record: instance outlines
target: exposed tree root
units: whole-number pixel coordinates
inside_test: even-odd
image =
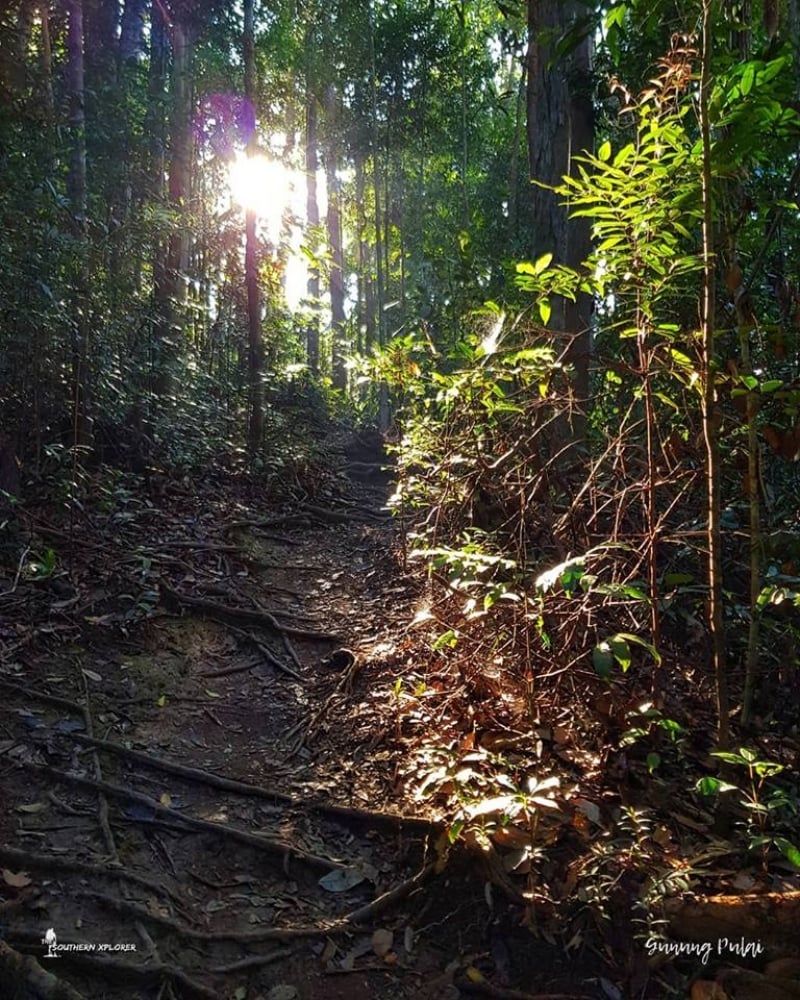
[[[186,996],[199,998],[199,1000],[224,1000],[223,994],[204,985],[186,974],[181,968],[163,961],[146,965],[114,958],[108,958],[85,952],[62,952],[61,960],[95,978],[101,982],[118,981],[135,983],[148,986],[157,986],[160,982],[167,980],[180,987]],[[84,996],[73,991],[66,993],[21,993],[16,996],[2,993],[3,1000],[85,1000]],[[15,934],[15,938],[29,937],[29,946],[35,946],[34,935]],[[0,941],[0,948],[6,947]]]
[[[796,931],[800,922],[800,891],[780,893],[748,894],[733,896],[724,895],[686,899],[680,898],[668,899],[665,903],[665,913],[670,922],[670,935],[676,939],[703,942],[725,940],[738,943],[742,939],[746,942],[759,943],[763,948],[756,957],[776,959],[792,956],[800,957],[800,937]],[[728,949],[725,956],[732,959],[735,955]]]
[[[281,855],[286,859],[293,858],[314,867],[329,871],[342,870],[345,866],[322,857],[311,854],[287,843],[226,824],[203,820],[183,814],[174,809],[165,807],[148,795],[110,783],[63,772],[57,769],[24,761],[17,761],[17,765],[40,777],[68,783],[96,792],[101,791],[117,799],[136,802],[152,811],[154,815],[207,833],[241,842],[260,850]]]
[[[93,864],[62,855],[44,855],[0,845],[0,860],[19,869],[38,869],[46,871],[70,871],[102,878],[120,879],[167,897],[178,904],[178,899],[164,884],[163,880],[148,877],[119,866]]]
[[[169,610],[177,610],[184,607],[197,611],[206,616],[224,623],[242,623],[252,626],[268,628],[278,633],[305,639],[326,642],[340,642],[339,635],[317,630],[301,628],[280,622],[269,612],[239,608],[180,593],[162,580],[160,586],[162,600]]]
[[[41,967],[37,961],[31,956],[21,954],[0,940],[0,982],[3,1000],[85,1000],[83,995]]]
[[[309,802],[285,792],[232,779],[201,769],[183,765],[143,751],[134,750],[115,743],[79,734],[69,734],[71,739],[137,762],[154,769],[222,790],[244,795],[286,803],[298,809],[306,809],[335,817],[375,826],[404,827],[431,834],[438,834],[444,829],[443,825],[435,821],[417,817],[378,812],[328,803]],[[167,810],[173,818],[174,811]]]

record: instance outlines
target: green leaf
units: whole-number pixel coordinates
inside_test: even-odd
[[[611,145],[610,141],[606,140],[601,145],[598,150],[597,155],[598,159],[603,162],[607,162],[610,158],[611,154]]]
[[[533,267],[534,268],[533,273],[539,275],[549,267],[553,258],[553,253],[546,253],[537,259]]]
[[[800,869],[800,850],[794,845],[783,837],[774,837],[774,843],[791,864]]]
[[[624,22],[627,11],[627,4],[621,3],[610,8],[605,15],[605,26],[606,30],[613,27],[622,27]]]
[[[618,151],[614,159],[614,166],[618,168],[625,164],[635,152],[635,148],[632,143],[628,143]]]
[[[721,789],[722,782],[717,779],[710,776],[707,776],[698,780],[695,787],[699,794],[705,797],[710,797],[718,793]]]
[[[745,66],[740,85],[740,89],[743,96],[749,95],[755,81],[756,71],[756,65],[752,62],[748,62]]]
[[[519,812],[520,806],[519,799],[513,795],[504,795],[485,799],[467,807],[466,812],[470,818],[475,818],[493,813],[500,813],[507,816],[514,816]]]
[[[540,317],[543,325],[546,326],[550,320],[552,308],[549,300],[543,299],[539,301],[538,305]]]
[[[647,754],[646,761],[649,773],[652,774],[661,763],[661,756],[656,752],[651,752]]]
[[[720,793],[730,791],[738,791],[737,786],[731,784],[720,780],[711,776],[707,776],[698,780],[695,786],[696,790],[702,795],[708,797]]]
[[[617,635],[609,639],[608,642],[614,657],[619,664],[623,672],[626,673],[630,666],[632,661],[630,647],[624,637]]]
[[[613,666],[614,659],[608,642],[601,642],[592,650],[592,661],[595,670],[600,677],[607,680],[610,677]]]

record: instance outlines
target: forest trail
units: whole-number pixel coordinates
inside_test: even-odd
[[[30,513],[33,535],[49,540],[68,569],[17,581],[5,594],[2,607],[2,756],[6,809],[0,819],[0,863],[16,897],[3,915],[8,943],[32,953],[84,998],[202,997],[277,1000],[437,998],[460,995],[453,981],[488,948],[485,886],[468,867],[444,867],[444,826],[414,811],[404,781],[398,679],[424,651],[408,638],[418,586],[398,569],[396,527],[386,511],[387,479],[374,473],[374,456],[364,455],[308,498],[299,491],[268,508],[252,487],[212,474],[203,483],[172,482],[147,501],[122,479],[88,506],[70,528]],[[41,958],[50,931],[61,949],[59,965]],[[20,995],[26,997],[39,973],[19,969]],[[76,950],[85,945],[110,948],[106,952]],[[54,978],[41,996],[56,996]]]

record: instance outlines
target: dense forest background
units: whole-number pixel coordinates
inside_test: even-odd
[[[0,113],[3,486],[12,495],[25,483],[59,483],[77,503],[81,471],[100,461],[149,476],[159,468],[229,467],[277,476],[315,461],[314,421],[330,415],[374,422],[396,445],[402,510],[423,512],[410,546],[455,579],[468,605],[464,625],[505,599],[539,630],[528,657],[553,662],[550,626],[519,597],[554,558],[573,570],[564,615],[594,618],[598,600],[618,629],[589,629],[595,663],[628,662],[632,634],[660,663],[663,628],[703,632],[695,657],[713,662],[722,742],[729,709],[726,674],[731,663],[745,666],[744,717],[749,719],[759,660],[794,662],[794,626],[771,612],[795,601],[796,473],[800,442],[797,370],[800,303],[797,268],[798,15],[795,3],[557,3],[241,4],[88,0],[52,5],[23,2],[4,5]],[[584,627],[571,626],[559,646],[563,662],[586,653]],[[723,567],[721,538],[727,529],[731,560]]]

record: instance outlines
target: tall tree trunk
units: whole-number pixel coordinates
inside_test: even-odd
[[[318,193],[318,175],[319,165],[317,101],[315,91],[315,81],[312,67],[316,45],[313,29],[309,28],[306,35],[306,131],[305,154],[306,190],[306,215],[308,228],[312,235],[312,239],[316,241],[320,220]],[[320,281],[319,269],[313,265],[308,270],[307,293],[311,313],[307,333],[307,358],[310,371],[315,376],[319,374],[320,347],[319,313]]]
[[[83,6],[81,0],[69,0],[68,8],[67,55],[67,86],[69,101],[69,124],[71,151],[67,182],[67,187],[76,244],[74,268],[72,314],[72,343],[74,410],[74,436],[76,444],[86,446],[91,444],[90,408],[91,404],[91,380],[90,369],[88,271],[86,141],[85,115]]]
[[[591,30],[587,27],[585,35],[567,56],[557,56],[558,39],[585,14],[585,5],[579,0],[528,0],[528,36],[527,131],[531,179],[545,185],[558,185],[564,176],[577,173],[575,156],[593,147],[593,122],[591,76]],[[582,218],[569,220],[569,208],[563,204],[563,198],[547,188],[536,185],[532,191],[534,237],[533,254],[554,253],[554,262],[577,268],[585,261],[591,250],[590,220]],[[574,368],[573,390],[580,402],[588,400],[592,301],[590,295],[580,294],[575,302],[562,297],[553,303],[551,328],[567,340],[562,360]],[[582,440],[585,421],[576,413],[570,426],[558,430],[567,439],[555,445]]]
[[[181,276],[188,259],[188,232],[186,222],[187,202],[190,190],[192,139],[191,124],[191,65],[193,41],[191,25],[175,17],[172,30],[172,50],[170,146],[168,201],[175,218],[168,241],[165,262],[158,269],[155,285],[156,310],[155,341],[156,368],[155,391],[162,398],[170,397],[182,326],[185,286]],[[153,0],[159,11],[154,17],[160,16],[164,9],[159,0]]]
[[[55,107],[53,85],[52,58],[52,43],[50,27],[50,14],[49,3],[42,3],[39,7],[39,13],[42,44],[41,58],[42,76],[42,97],[48,133],[52,133],[55,119]],[[52,135],[50,135],[48,145],[52,150]]]
[[[83,0],[85,29],[86,76],[90,86],[97,93],[101,88],[110,86],[113,82],[118,46],[117,31],[119,20],[119,0]]]
[[[119,58],[122,66],[131,63],[140,63],[145,57],[146,52],[145,31],[147,15],[148,0],[125,0],[124,10],[122,15],[119,48]]]
[[[724,629],[721,542],[721,484],[717,418],[717,392],[715,358],[715,275],[713,173],[709,101],[712,84],[711,68],[712,46],[712,0],[703,0],[702,63],[699,98],[699,114],[703,159],[702,186],[703,296],[701,322],[703,360],[702,381],[703,391],[702,412],[707,458],[706,478],[707,484],[708,620],[713,645],[712,654],[717,696],[717,743],[720,750],[727,751],[729,739],[729,702]]]
[[[371,349],[376,344],[375,310],[375,295],[372,263],[373,259],[367,235],[368,229],[366,206],[366,165],[362,158],[358,157],[355,163],[355,170],[358,241],[358,311],[359,351],[363,352]]]
[[[347,374],[345,364],[345,350],[346,346],[345,331],[346,317],[345,312],[343,239],[341,217],[341,194],[338,176],[338,110],[336,89],[331,84],[326,95],[326,173],[328,206],[327,211],[327,229],[331,255],[331,261],[329,285],[333,342],[332,347],[332,382],[335,389],[345,390],[347,383]]]
[[[249,207],[245,214],[245,277],[248,317],[248,364],[249,410],[248,443],[251,453],[255,453],[262,444],[264,420],[263,393],[263,347],[261,325],[261,307],[258,274],[258,240],[256,228],[256,211]],[[257,87],[255,57],[255,35],[254,0],[244,0],[244,23],[243,48],[245,87],[245,96],[252,109],[252,117],[254,124],[256,119]],[[258,142],[255,125],[247,146],[247,156],[257,156]]]

